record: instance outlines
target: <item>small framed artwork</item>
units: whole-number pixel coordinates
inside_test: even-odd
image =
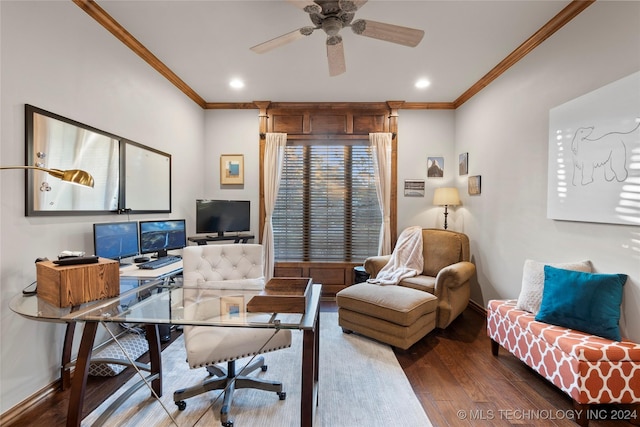
[[[427,177],[431,178],[432,177],[443,177],[444,173],[444,157],[428,157],[428,162]]]
[[[239,154],[226,154],[220,156],[220,184],[244,184],[244,164],[243,155]]]
[[[468,194],[471,195],[479,195],[481,192],[481,177],[482,176],[479,175],[475,176],[470,176],[468,179]]]
[[[460,176],[469,174],[468,173],[468,153],[461,153],[459,156],[459,174]]]
[[[404,180],[404,197],[425,197],[425,180]]]
[[[222,296],[220,299],[220,311],[222,320],[240,320],[244,317],[246,312],[244,302],[244,296]]]

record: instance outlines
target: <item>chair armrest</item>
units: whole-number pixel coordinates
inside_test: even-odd
[[[436,277],[436,282],[435,286],[437,295],[437,288],[446,287],[450,289],[454,289],[468,282],[475,272],[475,265],[470,262],[463,261],[448,266],[439,271]]]
[[[434,289],[434,294],[438,299],[438,313],[436,321],[437,328],[445,328],[459,315],[464,311],[468,304],[470,295],[470,279],[474,275],[476,270],[475,265],[467,261],[463,261],[448,266],[441,269],[436,277]]]
[[[380,270],[387,264],[391,257],[391,255],[384,255],[382,256],[375,256],[367,258],[364,263],[364,268],[371,278],[375,278]]]

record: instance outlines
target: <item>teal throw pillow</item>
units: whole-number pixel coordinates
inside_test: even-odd
[[[556,268],[546,265],[544,269],[544,283],[542,300],[540,309],[534,320],[542,322],[574,329],[616,341],[620,341],[621,337],[619,328],[620,310],[623,292],[623,286],[628,278],[626,274],[608,274],[588,273]]]

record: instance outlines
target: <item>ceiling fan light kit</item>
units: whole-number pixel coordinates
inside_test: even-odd
[[[355,34],[412,47],[418,46],[424,35],[424,31],[407,27],[361,19],[353,21],[355,13],[368,0],[318,0],[314,2],[306,0],[288,0],[288,2],[308,13],[314,27],[307,26],[254,46],[250,49],[257,53],[264,53],[294,41],[305,36],[311,35],[317,29],[322,29],[326,34],[327,56],[330,76],[336,76],[346,72],[346,64],[342,37],[338,34],[343,27],[350,27]]]

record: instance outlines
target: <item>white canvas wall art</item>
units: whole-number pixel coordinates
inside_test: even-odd
[[[548,192],[547,217],[551,219],[621,224],[640,224],[640,71],[551,109],[549,117]]]

